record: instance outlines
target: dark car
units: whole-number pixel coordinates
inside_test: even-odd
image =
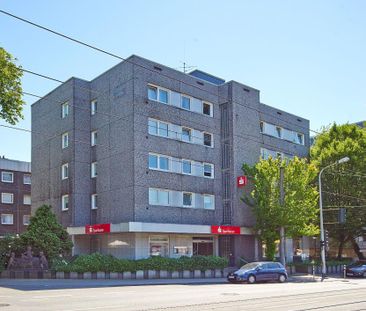
[[[346,276],[353,276],[366,277],[366,261],[358,261],[356,262],[351,264],[346,267]]]
[[[254,283],[257,281],[277,281],[282,283],[286,281],[288,277],[286,270],[281,263],[275,262],[253,262],[247,264],[243,266],[238,270],[227,275],[227,280],[232,283],[243,282]]]

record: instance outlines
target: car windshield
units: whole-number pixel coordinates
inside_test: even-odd
[[[250,270],[248,269],[253,269],[257,267],[258,266],[260,265],[257,263],[249,263],[244,265],[240,268],[242,269],[246,269]]]
[[[358,261],[359,262],[356,262],[350,265],[352,267],[359,267],[365,265],[366,265],[366,262],[362,262]]]

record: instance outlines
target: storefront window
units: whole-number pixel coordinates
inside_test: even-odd
[[[149,238],[149,242],[150,256],[157,256],[168,257],[169,255],[169,239],[168,237],[160,236],[150,236]]]
[[[174,246],[173,249],[173,253],[176,255],[186,256],[189,255],[189,248],[186,246]]]

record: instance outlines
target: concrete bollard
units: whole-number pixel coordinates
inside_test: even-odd
[[[194,273],[194,278],[201,278],[201,270],[194,270],[193,275]]]
[[[90,272],[84,272],[83,275],[83,279],[92,279],[92,273]]]
[[[78,279],[78,273],[76,272],[70,272],[70,279]]]
[[[212,278],[212,270],[205,270],[204,273],[204,277],[207,278]]]
[[[110,272],[110,279],[118,279],[119,278],[118,273],[119,272]]]
[[[168,278],[168,271],[164,270],[160,270],[160,274],[159,275],[160,279],[164,279]]]
[[[189,270],[183,270],[183,278],[191,278],[191,271]]]
[[[136,279],[144,279],[144,271],[143,270],[140,270],[136,271]]]
[[[179,271],[172,271],[171,274],[171,278],[174,279],[178,279],[179,277]]]
[[[155,279],[157,276],[156,270],[148,270],[147,275],[149,280],[150,279]]]
[[[215,278],[222,278],[222,270],[218,269],[215,269]]]
[[[124,271],[126,272],[123,272],[123,279],[132,279],[132,273],[128,271]]]
[[[64,279],[64,272],[56,272],[56,279]]]
[[[97,272],[97,276],[96,274],[97,279],[105,279],[106,277],[106,273],[104,272]]]

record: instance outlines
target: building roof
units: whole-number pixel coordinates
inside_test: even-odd
[[[4,157],[0,157],[0,169],[15,171],[25,172],[30,173],[31,171],[31,164],[32,163],[23,161],[8,159]]]

